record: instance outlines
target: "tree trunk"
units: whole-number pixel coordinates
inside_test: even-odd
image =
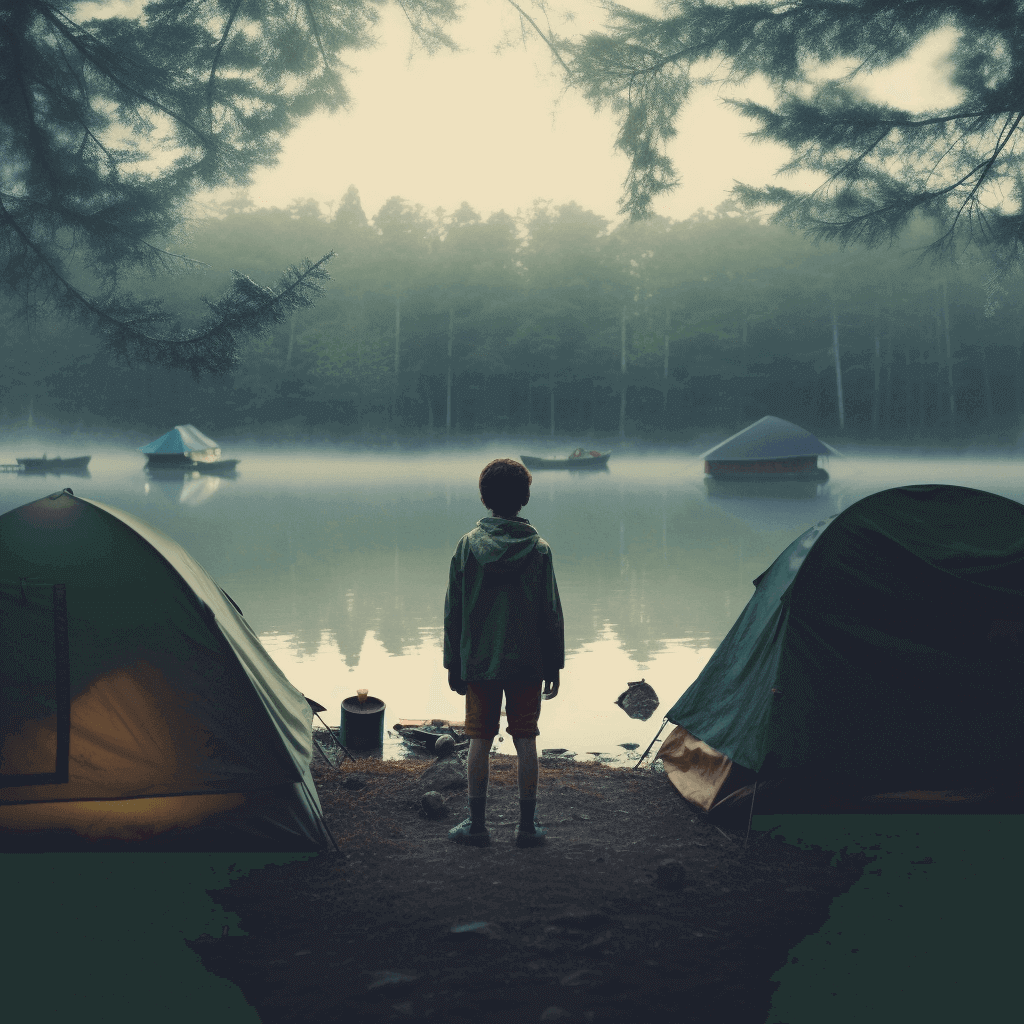
[[[947,291],[947,284],[945,279],[942,284],[943,306],[943,321],[945,338],[950,411],[953,431],[955,431],[957,424],[957,410],[953,371],[953,366],[949,325],[949,315]]]
[[[872,426],[873,434],[877,436],[879,428],[881,405],[880,381],[881,377],[881,356],[879,326],[879,314],[876,306],[876,312],[874,330],[874,388],[872,408]]]
[[[982,342],[981,349],[983,384],[986,413],[986,422],[990,427],[994,419],[993,399],[991,381],[989,366],[987,355],[987,346]]]
[[[292,356],[294,346],[296,329],[296,316],[294,313],[290,319],[289,340],[285,362],[285,367],[289,367]]]
[[[913,384],[911,377],[911,366],[909,354],[909,344],[904,349],[906,378],[905,389],[905,429],[908,436],[912,433],[912,420]]]
[[[394,336],[395,342],[394,365],[394,372],[397,376],[400,366],[400,333],[401,317],[400,298],[396,296],[395,303],[395,327]]]
[[[886,379],[884,399],[884,419],[888,434],[892,433],[894,427],[893,418],[893,337],[890,329],[887,349],[886,364]]]
[[[845,415],[842,376],[839,352],[838,331],[834,302],[832,308],[832,320],[833,348],[837,390],[839,425],[841,431],[845,429]]]
[[[1018,327],[1018,340],[1016,365],[1014,397],[1015,420],[1019,421],[1024,407],[1024,344],[1021,344],[1019,338],[1020,330]]]
[[[625,430],[626,398],[627,385],[626,378],[627,365],[626,346],[626,328],[627,308],[624,303],[622,310],[621,327],[621,361],[622,389],[620,402],[619,433],[620,438],[624,438]]]
[[[670,344],[669,345],[671,322],[671,310],[666,308],[666,319],[664,339],[664,361],[663,378],[664,382],[663,399],[663,428],[665,425],[664,420],[667,415],[667,398],[669,387],[668,381],[669,373],[669,366]]]
[[[450,305],[449,309],[448,354],[446,396],[446,433],[450,433],[452,420],[452,366],[454,319],[453,309]]]
[[[555,431],[555,388],[554,365],[553,359],[550,380],[550,436],[554,437]]]

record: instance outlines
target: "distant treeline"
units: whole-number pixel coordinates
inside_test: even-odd
[[[1024,409],[1020,290],[977,263],[938,268],[916,260],[915,251],[932,239],[924,223],[889,251],[818,247],[727,205],[680,222],[662,218],[616,226],[578,205],[538,204],[521,216],[497,213],[484,220],[468,207],[430,212],[395,196],[368,220],[353,187],[327,216],[312,200],[283,209],[254,209],[243,196],[195,223],[189,236],[167,244],[210,266],[208,271],[138,283],[137,290],[194,315],[204,294],[220,294],[234,269],[269,286],[287,264],[335,250],[330,281],[320,301],[248,347],[236,372],[195,382],[182,372],[116,366],[92,341],[52,323],[6,323],[0,398],[5,416],[24,418],[31,396],[36,413],[154,428],[190,421],[208,431],[281,423],[318,432],[523,432],[673,436],[703,428],[737,428],[767,413],[784,417],[822,434],[886,438],[949,437],[1014,432]]]

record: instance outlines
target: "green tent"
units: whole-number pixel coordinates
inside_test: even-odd
[[[665,717],[677,727],[659,751],[670,778],[684,796],[707,811],[727,812],[752,797],[760,810],[916,808],[922,805],[991,808],[1020,786],[1024,711],[1024,505],[994,494],[956,486],[930,485],[895,488],[871,495],[802,533],[755,582],[755,593],[706,666]]]
[[[76,496],[68,489],[0,515],[0,849],[319,850],[331,844],[309,768],[312,743],[312,713],[306,699],[282,675],[230,598],[177,543],[126,512]]]

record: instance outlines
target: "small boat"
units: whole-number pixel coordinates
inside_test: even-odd
[[[193,462],[193,468],[203,474],[229,475],[234,473],[240,460],[236,459],[230,460],[222,460],[214,462]]]
[[[774,416],[765,416],[703,454],[705,474],[716,481],[758,483],[789,481],[824,483],[830,478],[827,471],[817,465],[818,456],[840,455],[838,451],[797,425]]]
[[[43,458],[18,458],[17,462],[25,472],[40,473],[79,473],[87,470],[91,456],[85,456],[70,458],[47,458],[44,453]]]
[[[529,469],[570,469],[574,470],[607,468],[610,451],[604,453],[580,448],[576,448],[567,459],[555,459],[521,455],[521,462]]]

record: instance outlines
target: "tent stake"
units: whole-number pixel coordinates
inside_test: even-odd
[[[633,767],[632,771],[638,769],[660,735],[665,725],[669,721],[665,717],[656,735],[647,748],[644,753]]]
[[[746,847],[749,836],[751,825],[754,806],[756,798],[757,786],[757,779],[755,778],[754,786],[752,794],[751,802],[746,833],[744,841],[744,847]]]

